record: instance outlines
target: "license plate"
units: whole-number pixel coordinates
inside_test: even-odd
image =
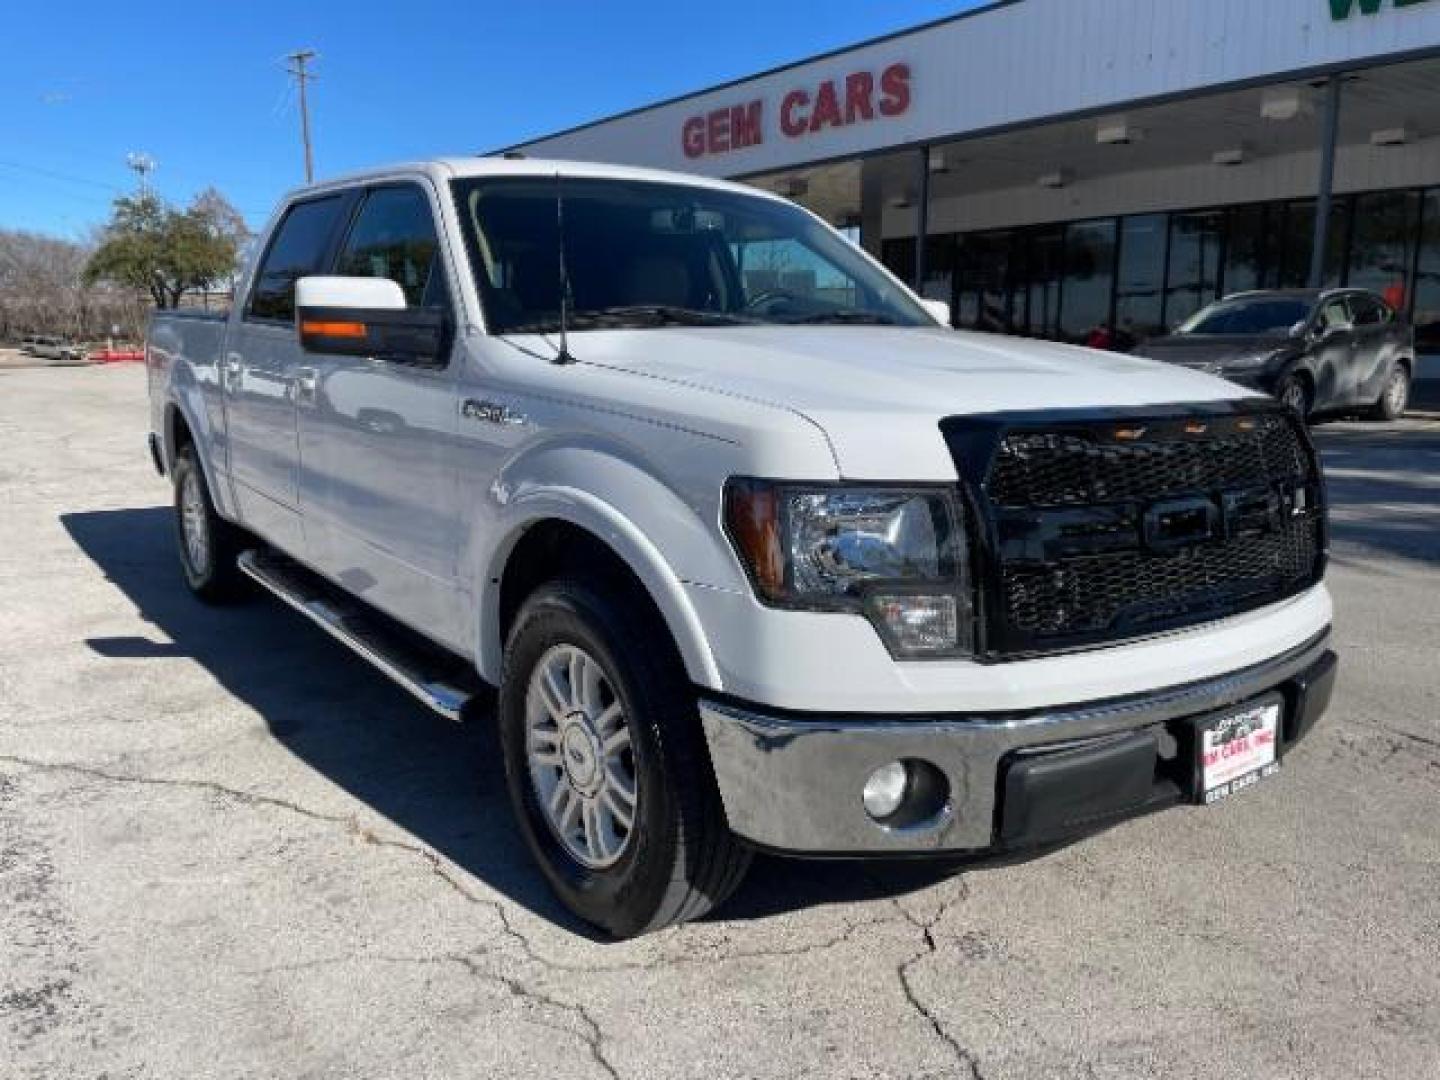
[[[1202,797],[1204,804],[1212,804],[1240,792],[1277,773],[1280,767],[1277,750],[1282,707],[1278,701],[1250,706],[1208,722],[1201,728],[1198,742]]]

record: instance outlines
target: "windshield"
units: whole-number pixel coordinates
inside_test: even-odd
[[[926,311],[844,239],[795,206],[769,198],[675,184],[604,179],[529,177],[456,180],[458,205],[489,327],[495,333],[555,332],[560,326],[561,264],[558,194],[563,191],[564,266],[569,285],[569,330],[693,325],[717,326],[825,324],[854,325],[935,326]]]
[[[1309,321],[1311,306],[1305,299],[1290,297],[1251,297],[1219,301],[1203,309],[1180,326],[1176,332],[1183,335],[1222,335],[1255,336],[1287,334],[1297,323]]]

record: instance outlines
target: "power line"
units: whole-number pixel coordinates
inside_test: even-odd
[[[119,192],[126,190],[118,185],[89,178],[61,172],[12,160],[0,160],[0,167],[28,172],[53,179]]]
[[[307,82],[317,77],[307,69],[307,64],[319,56],[314,49],[302,49],[287,55],[292,64],[288,71],[296,80],[301,118],[306,183],[313,183],[313,154],[307,96]]]

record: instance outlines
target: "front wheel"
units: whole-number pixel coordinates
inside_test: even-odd
[[[1307,384],[1299,376],[1291,375],[1285,377],[1277,388],[1275,395],[1281,403],[1304,419],[1309,417],[1312,407],[1312,400]]]
[[[678,656],[657,616],[622,586],[568,580],[542,586],[522,607],[508,641],[499,702],[500,733],[509,793],[525,842],[560,900],[577,916],[617,937],[630,937],[699,917],[725,900],[741,882],[751,857],[729,831],[710,768],[695,699]]]
[[[1402,366],[1397,365],[1391,373],[1377,402],[1371,411],[1372,418],[1384,421],[1394,421],[1403,417],[1408,407],[1411,390],[1411,379],[1408,371]]]

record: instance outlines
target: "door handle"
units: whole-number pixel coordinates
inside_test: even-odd
[[[317,371],[312,368],[298,368],[295,373],[293,383],[294,400],[297,405],[315,403],[318,381]]]
[[[243,374],[243,359],[239,353],[228,353],[223,366],[222,379],[225,388],[233,392],[240,390]]]

